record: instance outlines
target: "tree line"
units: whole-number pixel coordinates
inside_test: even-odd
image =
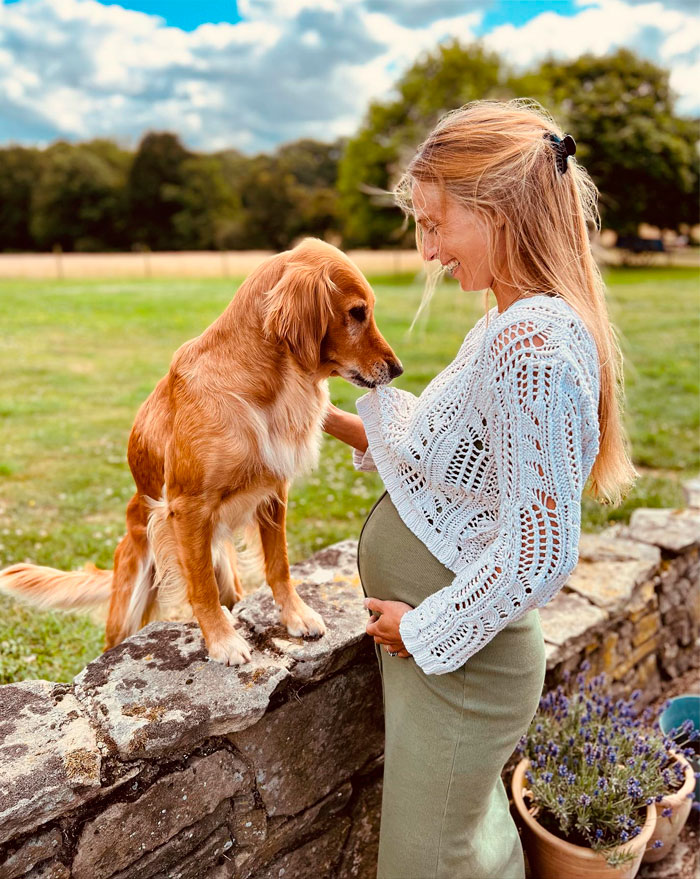
[[[356,135],[329,143],[305,139],[282,145],[272,153],[247,156],[234,149],[205,154],[187,149],[173,132],[148,132],[133,152],[105,138],[74,144],[59,140],[42,150],[13,145],[0,149],[0,250],[7,252],[61,250],[66,251],[286,249],[301,235],[317,235],[348,247],[412,247],[415,241],[400,212],[380,190],[390,189],[418,144],[442,114],[477,98],[505,99],[524,95],[538,99],[577,140],[577,156],[600,188],[603,226],[622,234],[635,232],[640,221],[674,229],[699,222],[698,119],[677,115],[667,71],[625,49],[602,57],[587,55],[566,63],[547,59],[532,70],[516,76],[498,56],[477,43],[464,46],[455,40],[425,54],[399,79],[389,100],[372,102]]]

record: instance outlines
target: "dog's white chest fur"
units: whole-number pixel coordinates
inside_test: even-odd
[[[308,385],[290,382],[291,388],[263,410],[236,394],[232,394],[238,402],[245,406],[249,425],[253,430],[260,460],[273,476],[284,481],[290,481],[296,476],[307,473],[318,465],[321,440],[321,421],[328,407],[329,395],[327,383],[316,386],[313,394],[309,394]]]

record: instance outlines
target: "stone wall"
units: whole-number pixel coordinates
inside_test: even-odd
[[[154,623],[90,663],[69,685],[32,680],[0,687],[0,879],[225,879],[375,878],[381,795],[383,736],[382,690],[372,639],[364,633],[368,617],[356,568],[356,542],[343,541],[292,567],[299,594],[323,615],[329,632],[316,642],[290,637],[278,623],[269,588],[260,587],[233,608],[243,633],[254,647],[252,663],[232,668],[209,662],[197,623]],[[629,525],[581,538],[579,564],[560,593],[540,612],[547,645],[547,688],[557,684],[565,670],[576,671],[584,657],[591,662],[590,676],[605,669],[614,692],[643,688],[642,706],[657,696],[666,680],[700,664],[698,626],[700,619],[700,485],[688,485],[689,507],[681,510],[636,509]]]

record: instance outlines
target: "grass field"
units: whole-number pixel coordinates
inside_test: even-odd
[[[225,308],[237,285],[229,280],[151,280],[116,281],[3,281],[0,290],[0,567],[25,560],[71,570],[89,561],[110,568],[114,549],[123,532],[125,503],[134,487],[125,459],[126,440],[136,409],[167,369],[172,353],[181,343],[202,331]],[[596,531],[612,520],[626,520],[636,506],[675,506],[684,503],[680,484],[700,469],[698,272],[694,269],[610,269],[607,277],[611,317],[620,331],[626,363],[627,421],[637,467],[644,474],[622,506],[608,509],[584,500],[583,528]],[[395,384],[417,393],[453,358],[466,332],[481,314],[481,295],[464,293],[450,280],[436,293],[428,320],[408,337],[405,333],[420,301],[421,288],[409,276],[373,277],[379,326],[404,363],[405,372]],[[348,447],[326,436],[319,470],[292,486],[288,519],[289,556],[293,562],[332,542],[358,535],[365,516],[382,489],[378,475],[354,472]],[[101,650],[102,628],[85,616],[34,611],[0,595],[0,683],[31,678],[66,681]],[[338,379],[330,380],[333,402],[352,412],[360,390]]]

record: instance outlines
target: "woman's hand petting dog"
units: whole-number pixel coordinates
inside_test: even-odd
[[[405,646],[399,632],[399,624],[402,617],[406,612],[413,609],[411,605],[400,601],[382,600],[373,597],[369,597],[364,600],[365,607],[375,612],[366,627],[366,632],[372,636],[375,642],[384,645],[386,650],[393,652],[398,651],[398,657],[407,658],[412,655]]]

